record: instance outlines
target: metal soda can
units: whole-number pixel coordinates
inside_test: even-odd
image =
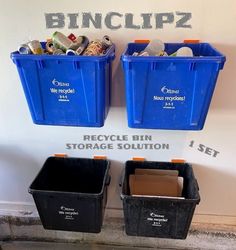
[[[30,41],[28,44],[28,45],[30,49],[33,54],[43,54],[43,49],[40,42],[37,40],[32,40],[34,41]]]
[[[113,44],[109,36],[105,35],[102,40],[103,47],[105,50],[111,46]]]
[[[85,36],[79,36],[73,41],[76,43],[80,43],[81,44],[84,40],[84,39],[88,37]]]
[[[70,40],[74,42],[76,39],[76,37],[72,32],[68,37]]]
[[[30,47],[29,48],[28,44],[23,44],[18,47],[18,52],[21,54],[32,54]]]
[[[76,51],[72,49],[68,49],[66,52],[66,55],[76,55]]]
[[[87,47],[89,43],[89,39],[85,36],[81,36],[82,40],[81,44],[80,45],[76,50],[76,54],[79,55],[81,55]]]
[[[75,41],[74,43],[66,52],[67,55],[81,55],[84,50],[87,46],[89,42],[88,38],[85,36],[79,36]]]
[[[48,39],[46,45],[46,50],[49,54],[53,54],[53,52],[54,52],[56,48],[55,48],[53,43],[52,40],[53,39]]]
[[[100,40],[97,40],[90,42],[88,46],[84,52],[83,55],[97,56],[98,55],[102,54],[103,52],[104,51],[102,42]]]
[[[74,40],[73,44],[68,48],[76,51],[81,45],[83,41],[83,36],[79,36],[79,37],[75,39],[77,40]]]
[[[52,37],[53,43],[55,47],[55,48],[60,49],[65,52],[73,45],[73,42],[66,36],[60,32],[56,31],[57,32],[54,32]]]
[[[53,55],[65,55],[64,51],[63,51],[60,49],[55,49],[53,53]]]

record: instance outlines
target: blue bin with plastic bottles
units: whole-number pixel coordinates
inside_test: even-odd
[[[125,76],[126,100],[128,120],[129,127],[134,128],[162,129],[177,130],[200,130],[203,128],[216,83],[219,72],[223,68],[226,59],[224,55],[207,43],[190,44],[178,43],[169,43],[165,44],[165,50],[169,55],[173,53],[183,46],[190,47],[193,51],[194,57],[152,56],[132,56],[134,52],[140,52],[146,48],[147,44],[129,43],[126,50],[121,57]]]
[[[17,68],[24,91],[26,97],[34,124],[49,125],[76,126],[93,127],[102,127],[108,112],[110,101],[110,90],[112,67],[112,62],[115,57],[115,45],[112,45],[104,55],[98,56],[76,56],[54,55],[23,55],[16,52],[11,53],[11,57]],[[43,41],[42,45],[45,49],[45,44]]]

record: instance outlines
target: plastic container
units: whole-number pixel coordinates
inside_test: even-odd
[[[34,123],[45,125],[83,126],[90,127],[100,127],[104,125],[104,121],[108,112],[110,101],[111,67],[112,61],[115,57],[115,47],[113,44],[104,56],[76,56],[54,55],[23,55],[16,52],[11,53],[11,57],[17,68],[25,94],[31,114]],[[45,49],[45,42],[41,44]]]
[[[170,56],[180,48],[184,46],[189,47],[193,50],[195,57],[177,57],[131,56],[135,52],[141,52],[148,44],[129,43],[127,48],[121,57],[125,76],[127,113],[129,127],[134,128],[164,129],[177,130],[200,130],[203,128],[219,72],[223,68],[225,61],[225,57],[208,43],[191,44],[179,43],[169,43],[165,44],[165,50]]]
[[[127,161],[125,167],[125,172],[123,177],[121,197],[123,202],[125,225],[126,234],[132,236],[159,237],[160,238],[185,239],[187,236],[196,205],[200,202],[199,190],[197,182],[194,176],[192,167],[188,164],[179,163],[157,162],[146,161],[142,162],[138,161]],[[129,188],[129,175],[134,173],[136,168],[179,170],[179,176],[184,177],[183,196],[185,199],[143,196],[139,197],[131,196]]]
[[[98,233],[101,231],[105,207],[107,200],[107,187],[110,183],[109,168],[110,163],[106,160],[102,160],[74,158],[67,158],[50,157],[46,161],[43,167],[29,188],[29,192],[33,195],[34,200],[44,228],[47,229],[71,231],[81,232]]]

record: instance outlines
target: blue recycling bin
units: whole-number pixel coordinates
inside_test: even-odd
[[[141,52],[148,44],[129,43],[121,58],[123,65],[125,79],[126,99],[128,122],[129,127],[134,128],[160,129],[179,130],[200,130],[203,128],[219,72],[223,68],[226,59],[224,55],[207,43],[192,44],[176,43],[169,43],[165,44],[165,49],[168,54],[172,54],[180,48],[184,46],[190,47],[193,51],[195,57],[182,57],[136,56],[131,56],[135,52]]]
[[[110,90],[112,67],[112,62],[115,57],[115,45],[112,45],[104,55],[100,56],[76,56],[54,55],[23,55],[16,52],[11,53],[11,57],[17,68],[24,91],[26,97],[34,124],[49,125],[76,126],[95,127],[100,127],[104,125],[104,121],[108,112],[110,101]],[[45,49],[45,42],[42,42],[42,45]]]

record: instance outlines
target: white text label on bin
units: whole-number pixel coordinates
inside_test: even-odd
[[[174,109],[176,108],[176,104],[180,102],[184,102],[186,98],[183,94],[183,96],[179,95],[180,94],[180,90],[178,89],[172,89],[165,86],[161,87],[161,95],[154,95],[153,97],[153,101],[157,101],[162,102],[162,108],[165,109]]]
[[[164,215],[159,214],[152,212],[151,212],[149,216],[151,216],[147,218],[147,221],[151,223],[151,226],[155,227],[159,227],[163,226],[163,224],[168,222],[168,219],[164,217],[166,216]]]
[[[77,217],[79,214],[79,212],[74,208],[70,208],[63,206],[61,206],[58,212],[59,214],[59,215],[63,216],[65,220],[74,220],[76,215]]]
[[[75,94],[76,92],[74,88],[70,88],[70,83],[59,81],[54,78],[52,81],[53,88],[50,88],[50,92],[55,95],[57,95],[57,97],[58,101],[63,102],[69,102],[70,100],[70,95]]]

